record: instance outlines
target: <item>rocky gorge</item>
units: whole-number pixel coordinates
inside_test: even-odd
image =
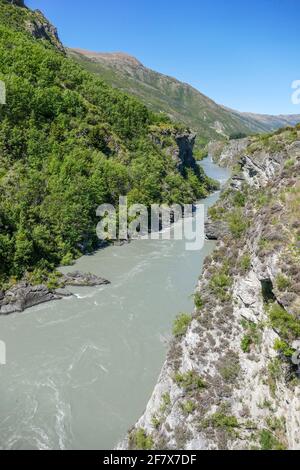
[[[206,259],[195,296],[195,310],[192,315],[182,314],[175,322],[173,339],[159,379],[144,414],[128,435],[120,448],[189,449],[260,449],[267,450],[300,449],[300,420],[299,349],[300,327],[299,216],[300,126],[279,131],[274,134],[232,142],[214,154],[215,160],[233,167],[233,176],[217,204],[210,210],[207,226],[208,237],[218,240],[216,250]]]

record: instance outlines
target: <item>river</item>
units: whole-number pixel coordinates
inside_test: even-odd
[[[185,241],[138,240],[123,246],[113,246],[82,258],[69,270],[76,269],[101,275],[113,283],[109,286],[94,288],[74,288],[75,297],[38,306],[22,313],[0,318],[0,339],[6,343],[8,363],[0,368],[0,449],[111,449],[123,438],[126,432],[142,414],[154,387],[164,361],[174,318],[181,312],[191,312],[193,308],[193,293],[205,257],[213,250],[214,242],[207,242],[201,251],[185,251]],[[201,163],[208,175],[224,183],[229,176],[229,171],[215,166],[209,157]],[[219,198],[219,193],[215,193],[203,201],[207,209]]]

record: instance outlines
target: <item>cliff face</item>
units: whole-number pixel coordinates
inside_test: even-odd
[[[193,316],[181,317],[173,329],[176,334],[156,387],[144,414],[130,434],[124,446],[129,448],[146,447],[165,449],[300,449],[300,370],[296,356],[300,346],[300,247],[299,243],[300,233],[300,129],[282,132],[270,137],[251,139],[244,151],[235,155],[237,167],[230,184],[215,207],[210,212],[210,219],[217,225],[222,224],[227,228],[220,235],[215,252],[206,260],[195,298],[195,310]]]
[[[151,131],[151,136],[154,143],[159,146],[165,151],[167,155],[171,156],[181,174],[183,174],[186,169],[191,168],[195,170],[198,166],[193,153],[196,136],[192,131],[188,129],[165,126],[165,127],[152,126]]]
[[[58,35],[57,28],[52,25],[43,14],[41,11],[37,10],[33,12],[33,16],[26,22],[26,29],[34,38],[48,41],[60,51],[63,52],[65,51],[63,46],[60,40]]]

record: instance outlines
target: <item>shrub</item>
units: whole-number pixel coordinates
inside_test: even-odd
[[[262,335],[260,329],[260,325],[246,320],[243,320],[241,323],[243,327],[246,331],[244,337],[242,338],[241,345],[241,349],[246,353],[250,352],[250,347],[252,344],[259,345],[261,341],[262,337]]]
[[[196,404],[193,401],[189,400],[180,404],[181,407],[183,412],[188,415],[194,412],[196,408]]]
[[[197,390],[199,390],[205,388],[206,386],[205,382],[203,380],[195,371],[191,370],[183,374],[179,373],[178,372],[175,376],[175,381],[179,386],[188,391]]]
[[[293,159],[288,159],[285,163],[284,167],[286,168],[284,169],[288,169],[294,166],[295,162],[295,160]]]
[[[279,358],[274,358],[269,362],[268,367],[268,382],[271,393],[274,398],[276,394],[276,388],[277,380],[281,379],[282,371],[282,364]]]
[[[285,446],[268,430],[265,429],[260,432],[259,439],[261,450],[285,450]]]
[[[167,392],[162,395],[162,403],[160,409],[161,412],[164,413],[166,413],[165,412],[171,404],[171,398],[169,393]]]
[[[222,412],[217,412],[209,418],[210,422],[213,427],[224,428],[235,428],[239,427],[238,419],[234,416],[228,415]]]
[[[63,284],[61,280],[62,274],[59,272],[55,271],[49,275],[47,283],[47,286],[49,290],[54,290],[58,288],[63,287]]]
[[[285,309],[278,304],[275,303],[270,306],[269,311],[269,316],[272,327],[279,332],[280,336],[281,336],[286,340],[292,340],[297,339],[300,335],[300,321],[293,316],[293,315],[288,313]]]
[[[241,259],[241,260],[240,264],[243,271],[248,272],[251,267],[251,259],[250,255],[244,255]]]
[[[230,276],[227,274],[227,270],[223,269],[222,271],[213,275],[210,281],[210,287],[213,292],[218,296],[220,300],[226,300],[228,297],[228,291],[232,284],[232,280]]]
[[[246,203],[247,197],[246,199],[246,194],[244,194],[244,193],[240,191],[236,193],[233,198],[233,202],[234,206],[239,207],[244,207]]]
[[[228,216],[229,227],[230,231],[234,238],[238,239],[241,238],[241,237],[248,227],[248,222],[245,218],[241,210],[238,210]]]
[[[161,424],[161,420],[155,416],[153,416],[151,421],[154,428],[157,429],[159,428]]]
[[[74,257],[70,252],[63,256],[63,257],[61,261],[61,265],[64,266],[70,266],[74,264]]]
[[[204,303],[201,295],[199,292],[196,292],[194,295],[194,299],[195,307],[199,310],[203,307]]]
[[[141,450],[152,450],[154,446],[154,443],[152,437],[147,435],[146,431],[142,428],[139,428],[131,433],[130,438],[130,447],[133,447],[134,449]]]
[[[251,336],[247,335],[244,335],[241,342],[241,348],[244,353],[248,353],[250,352],[250,348],[252,343],[252,339]]]
[[[184,335],[187,331],[189,326],[190,325],[192,320],[192,316],[188,314],[183,313],[177,317],[174,323],[173,330],[173,335],[176,337],[180,337]]]
[[[290,347],[286,342],[281,340],[277,338],[274,343],[274,350],[281,353],[288,358],[292,357],[295,351],[295,350]]]
[[[213,220],[218,220],[222,219],[223,215],[225,214],[225,210],[223,207],[219,206],[214,206],[208,209],[208,213],[209,217]]]
[[[279,291],[284,291],[290,287],[291,283],[289,279],[284,275],[282,274],[278,274],[278,275],[276,278],[276,284]]]

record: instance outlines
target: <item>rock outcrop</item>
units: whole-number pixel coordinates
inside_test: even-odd
[[[82,273],[76,270],[75,272],[66,274],[59,278],[60,289],[50,289],[45,285],[32,285],[25,281],[20,282],[9,289],[6,292],[0,291],[0,315],[7,315],[12,313],[21,312],[27,309],[40,304],[55,300],[59,300],[74,295],[65,288],[67,286],[92,287],[111,284],[108,280],[90,273]]]
[[[28,308],[47,302],[54,300],[57,300],[61,297],[50,291],[46,286],[42,285],[33,286],[25,282],[20,282],[4,293],[0,296],[0,315],[6,315],[17,312],[21,312]]]
[[[44,15],[40,10],[32,10],[26,6],[24,0],[5,0],[6,3],[10,4],[12,8],[8,8],[12,13],[15,7],[22,8],[22,15],[20,11],[18,16],[12,15],[9,11],[8,13],[14,18],[12,23],[15,23],[14,27],[17,31],[21,30],[25,30],[30,34],[36,39],[40,40],[44,40],[48,42],[53,45],[56,49],[65,54],[65,50],[59,38],[57,30]]]
[[[215,221],[208,217],[208,219],[205,223],[205,234],[207,239],[210,240],[218,240],[224,236],[229,233],[228,224],[224,221]]]
[[[250,142],[250,138],[246,138],[242,139],[231,140],[226,142],[210,142],[208,146],[208,152],[212,157],[215,162],[222,167],[233,167],[236,162],[239,155],[242,155],[243,151],[246,149]]]
[[[196,136],[197,135],[188,129],[175,130],[177,129],[170,127],[160,128],[156,126],[152,126],[151,133],[151,137],[156,145],[159,145],[166,153],[166,154],[171,156],[181,174],[188,168],[197,169],[197,164],[193,152],[195,144]]]
[[[195,297],[195,311],[191,317],[182,317],[176,328],[176,335],[171,344],[166,362],[144,414],[120,447],[138,449],[142,436],[147,446],[157,449],[184,449],[188,450],[227,449],[300,449],[300,372],[298,354],[300,331],[300,249],[299,245],[300,227],[300,127],[292,131],[287,130],[265,139],[252,139],[242,155],[236,157],[241,166],[213,211],[216,232],[218,223],[228,222],[228,231],[220,234],[215,252],[206,260]]]
[[[173,152],[172,156],[175,161],[180,172],[183,173],[184,169],[191,168],[195,169],[197,165],[194,156],[193,152],[196,138],[196,134],[189,132],[184,132],[176,135],[175,137],[178,148]]]
[[[86,286],[93,287],[103,285],[107,285],[111,282],[103,278],[90,273],[82,273],[78,271],[76,271],[72,273],[69,273],[63,276],[62,281],[65,286]]]
[[[59,38],[57,28],[52,25],[40,10],[35,10],[29,18],[26,23],[26,28],[29,33],[36,39],[41,40],[45,40],[51,43],[55,48],[64,53],[66,52]]]

